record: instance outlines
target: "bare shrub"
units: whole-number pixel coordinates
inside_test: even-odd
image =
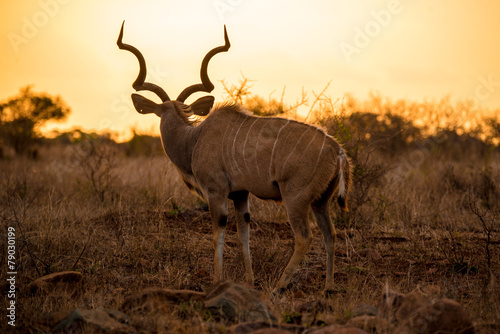
[[[389,167],[386,163],[375,157],[376,153],[382,150],[383,146],[386,141],[381,139],[374,140],[359,131],[362,128],[355,124],[350,123],[350,117],[346,115],[342,109],[338,112],[328,107],[333,105],[324,104],[320,104],[320,109],[316,112],[319,124],[325,128],[329,133],[339,140],[347,151],[352,162],[353,184],[353,190],[351,191],[350,200],[351,221],[345,219],[345,217],[340,217],[338,224],[345,226],[350,224],[359,225],[364,225],[373,221],[373,218],[377,211],[380,213],[380,206],[384,205],[384,199],[375,193],[376,187],[380,186],[384,176]],[[384,219],[379,213],[379,218]]]
[[[116,179],[114,174],[114,170],[117,166],[117,157],[118,151],[114,142],[101,137],[95,138],[91,136],[87,136],[84,140],[73,152],[73,160],[77,161],[87,186],[97,197],[103,203],[111,194],[114,183]]]
[[[474,199],[470,191],[468,197],[469,206],[471,211],[478,219],[483,232],[485,236],[484,247],[484,252],[488,270],[489,274],[491,278],[492,260],[492,253],[491,249],[492,245],[492,234],[495,230],[496,221],[498,221],[499,217],[496,217],[490,212],[488,210],[481,207],[477,200]],[[486,205],[487,209],[490,205]]]
[[[30,209],[32,206],[36,205],[43,193],[47,192],[45,186],[34,181],[35,176],[32,169],[25,165],[15,167],[11,170],[3,170],[1,190],[1,201],[7,205],[0,208],[0,218],[2,222],[2,226],[15,226],[21,247],[25,247],[31,262],[40,277],[41,271],[38,265],[39,261],[44,264],[45,270],[49,265],[43,261],[33,249],[33,245],[26,236],[25,225],[29,225],[33,217],[33,213]],[[21,264],[17,262],[18,266]]]
[[[235,103],[243,105],[248,111],[260,116],[275,116],[286,115],[290,117],[294,116],[296,118],[299,107],[306,106],[308,101],[306,91],[302,92],[301,98],[291,105],[284,102],[284,98],[286,87],[283,88],[280,100],[273,98],[271,93],[267,100],[260,96],[252,94],[250,89],[252,80],[250,80],[243,76],[241,80],[236,84],[229,84],[224,81],[221,81],[226,94],[227,95],[226,100]]]

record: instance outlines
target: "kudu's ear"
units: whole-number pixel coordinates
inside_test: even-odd
[[[206,116],[210,111],[214,103],[214,97],[212,96],[206,96],[200,98],[194,102],[190,105],[192,111],[195,115],[202,116]]]
[[[161,112],[161,105],[154,102],[138,94],[132,94],[131,96],[135,108],[139,113],[144,114],[154,113],[159,116],[160,116]]]

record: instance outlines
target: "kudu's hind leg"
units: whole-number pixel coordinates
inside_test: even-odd
[[[209,198],[209,207],[211,215],[212,222],[213,240],[213,244],[215,253],[214,262],[214,275],[213,279],[214,283],[223,280],[223,252],[224,238],[227,221],[227,199],[224,197],[220,197],[218,196],[216,197]]]
[[[246,282],[251,285],[255,284],[254,283],[254,276],[253,274],[251,256],[249,246],[249,228],[250,218],[248,200],[248,192],[239,192],[233,199],[234,205],[236,210],[237,218],[237,224],[238,236],[241,244],[244,261],[245,268],[246,272]]]
[[[326,282],[325,289],[327,294],[333,292],[334,284],[333,277],[334,273],[335,245],[336,238],[336,234],[334,226],[331,221],[330,215],[329,204],[330,203],[329,198],[326,199],[322,198],[321,199],[313,203],[311,207],[315,216],[318,226],[323,234],[327,257],[326,263],[327,267]]]
[[[309,204],[305,205],[303,203],[297,204],[301,201],[291,201],[284,198],[284,203],[286,207],[291,227],[294,233],[295,244],[294,247],[294,252],[279,281],[275,289],[279,292],[285,291],[291,279],[304,257],[311,243],[312,239],[308,218]]]
[[[323,235],[325,247],[326,248],[327,260],[326,265],[327,269],[325,289],[327,294],[333,293],[334,283],[333,279],[334,271],[335,250],[336,234],[335,228],[332,223],[330,215],[330,200],[334,191],[338,185],[338,179],[333,179],[321,197],[312,203],[311,207],[315,216],[317,224]]]

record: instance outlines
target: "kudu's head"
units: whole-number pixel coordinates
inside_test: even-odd
[[[218,53],[228,51],[230,44],[225,25],[224,30],[225,45],[213,49],[206,54],[202,62],[200,73],[202,83],[192,85],[184,89],[175,100],[171,100],[165,91],[156,84],[145,82],[147,71],[144,57],[138,49],[122,42],[123,34],[124,22],[123,22],[117,42],[118,48],[129,51],[135,55],[139,61],[140,69],[138,76],[131,86],[137,91],[150,91],[156,94],[162,101],[160,105],[138,94],[132,94],[132,98],[134,106],[139,113],[143,114],[154,113],[160,117],[164,113],[169,110],[185,113],[186,117],[194,114],[200,116],[206,116],[212,108],[214,101],[214,96],[209,96],[201,97],[190,105],[184,104],[185,100],[191,95],[196,92],[210,92],[215,88],[207,75],[208,64],[211,58]]]

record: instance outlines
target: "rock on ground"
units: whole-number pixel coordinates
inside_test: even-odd
[[[254,322],[258,321],[269,322],[277,322],[277,318],[271,310],[271,308],[260,293],[254,289],[241,284],[226,282],[221,282],[208,289],[207,293],[185,290],[177,290],[161,288],[149,288],[132,294],[126,297],[120,309],[122,311],[127,313],[132,312],[148,312],[152,310],[169,312],[173,306],[188,302],[199,302],[211,314],[214,319],[223,320],[230,322]]]
[[[230,322],[256,322],[260,321],[269,322],[277,322],[277,318],[269,305],[264,299],[261,293],[254,289],[241,284],[229,282],[219,282],[213,286],[208,290],[204,304],[205,308],[217,319],[223,319]]]
[[[371,315],[363,315],[352,318],[348,323],[353,326],[364,330],[371,333],[387,333],[391,332],[391,324],[387,320],[377,316]]]
[[[382,300],[379,307],[379,316],[384,318],[396,327],[393,333],[404,334],[410,334],[417,333],[421,334],[442,333],[459,333],[466,334],[475,332],[473,324],[469,316],[465,310],[458,302],[447,299],[436,299],[432,301],[417,290],[404,294],[388,290],[383,293]],[[437,296],[442,292],[435,287],[431,287],[425,294],[429,296]]]
[[[314,334],[367,334],[369,333],[361,329],[353,327],[342,327],[335,325],[332,326],[330,326],[315,330],[314,330],[307,333]]]
[[[471,334],[475,333],[473,324],[469,316],[458,302],[446,299],[442,299],[437,301],[430,305],[424,306],[419,309],[401,324],[396,329],[395,333],[408,334],[418,333],[420,334],[443,333],[452,333]]]
[[[429,300],[416,291],[411,292],[407,294],[403,294],[390,290],[383,292],[382,300],[379,306],[379,315],[391,322],[399,323],[405,320],[413,313],[420,308],[430,304]]]
[[[228,333],[233,334],[250,334],[248,333],[257,334],[281,334],[279,333],[288,334],[292,333],[297,334],[304,333],[305,329],[304,327],[295,325],[287,324],[273,324],[266,322],[246,322],[248,323],[236,324],[228,328]]]
[[[205,298],[205,293],[188,290],[177,290],[165,288],[148,288],[134,293],[133,293],[126,297],[120,308],[123,312],[145,311],[170,309],[171,307],[182,303],[194,301],[195,302],[202,302]]]
[[[102,309],[88,310],[83,310],[77,309],[70,313],[67,317],[62,320],[52,329],[51,333],[77,333],[81,332],[102,333],[131,334],[137,332],[134,328],[128,325],[128,319],[123,313],[113,310]]]

